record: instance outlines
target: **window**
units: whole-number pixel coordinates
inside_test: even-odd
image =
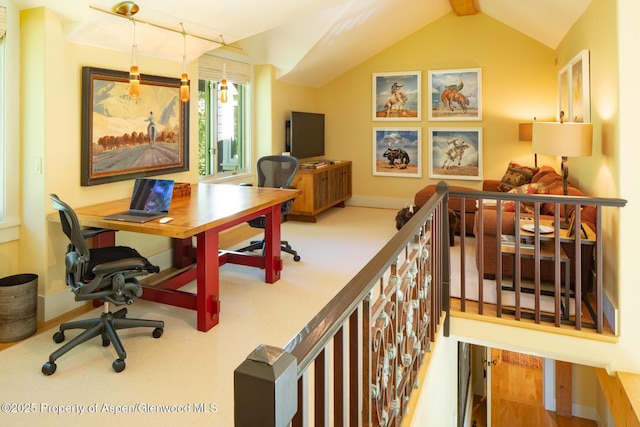
[[[234,175],[245,171],[248,154],[247,150],[249,139],[247,135],[248,124],[247,116],[249,101],[250,64],[247,64],[206,54],[199,61],[198,102],[198,172],[200,177],[222,177],[228,175]],[[223,103],[221,99],[221,82],[224,77],[227,81],[227,101]]]
[[[245,86],[228,82],[228,101],[223,104],[220,100],[220,82],[209,80],[199,80],[198,101],[198,110],[199,148],[198,167],[199,176],[218,175],[229,173],[237,173],[245,168],[245,117],[246,91]]]
[[[13,183],[20,180],[19,164],[20,160],[19,153],[18,129],[19,117],[19,43],[19,11],[10,3],[0,0],[0,243],[19,239],[19,186]]]

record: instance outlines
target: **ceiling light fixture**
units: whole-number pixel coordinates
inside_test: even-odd
[[[223,71],[220,89],[220,102],[225,104],[228,100],[228,89],[226,77],[226,63],[223,63]]]
[[[180,90],[180,98],[182,102],[188,102],[190,97],[190,90],[188,76],[186,68],[186,33],[184,27],[182,23],[180,23],[182,30],[183,38],[184,42],[183,57],[183,69],[181,77]]]
[[[125,16],[132,22],[134,31],[133,30],[134,40],[132,49],[130,73],[129,74],[129,95],[133,98],[139,97],[141,93],[140,88],[140,75],[138,65],[138,55],[136,37],[136,26],[133,17],[139,10],[139,7],[134,2],[126,1],[127,2],[122,2],[113,7],[114,12],[119,15]]]

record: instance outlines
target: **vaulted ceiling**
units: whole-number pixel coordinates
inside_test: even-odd
[[[120,51],[129,52],[135,35],[140,55],[181,61],[185,44],[187,51],[187,60],[192,61],[205,52],[219,47],[221,42],[240,46],[255,64],[273,64],[276,69],[276,77],[285,82],[314,87],[319,87],[363,61],[453,10],[449,0],[293,0],[136,0],[140,10],[134,17],[136,24],[110,13],[118,2],[110,0],[10,0],[21,9],[45,6],[59,16],[64,25],[65,36],[72,42]],[[453,0],[454,3],[473,3],[476,9],[552,48],[556,48],[566,33],[589,5],[592,0]],[[149,22],[170,28],[177,32],[163,30],[141,21]],[[181,23],[186,32],[200,37],[183,37]]]

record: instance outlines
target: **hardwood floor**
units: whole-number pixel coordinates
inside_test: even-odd
[[[543,389],[542,358],[508,351],[494,349],[492,359],[497,361],[492,368],[492,426],[497,427],[507,426],[512,427],[594,427],[598,424],[594,421],[576,417],[564,417],[558,416],[553,412],[545,410],[543,403]],[[484,398],[480,396],[475,396],[472,416],[473,426],[486,427],[486,408]]]

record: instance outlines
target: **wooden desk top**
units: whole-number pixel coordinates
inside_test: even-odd
[[[302,193],[299,189],[281,189],[221,184],[200,184],[192,186],[191,195],[176,198],[172,200],[170,211],[167,216],[175,218],[170,223],[160,224],[158,218],[143,224],[112,220],[104,220],[103,217],[129,209],[129,198],[111,201],[74,209],[82,226],[104,228],[157,235],[183,239],[193,236],[212,228],[219,227],[271,206],[287,201]],[[48,215],[49,220],[59,222],[59,214],[55,212]]]

